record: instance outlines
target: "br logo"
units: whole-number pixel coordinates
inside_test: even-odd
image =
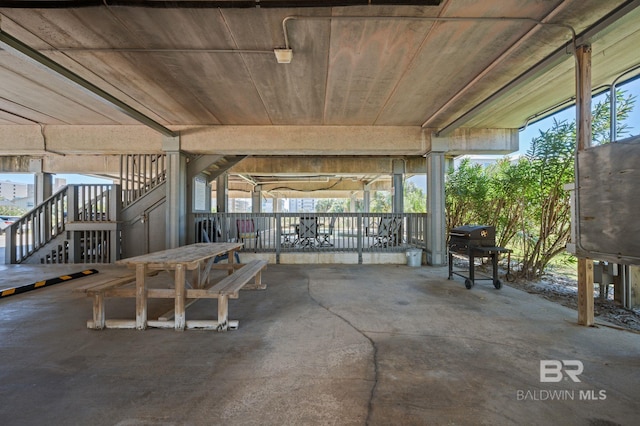
[[[540,382],[560,382],[566,377],[570,378],[573,382],[581,382],[581,380],[577,377],[583,372],[584,368],[582,361],[577,360],[540,360]]]

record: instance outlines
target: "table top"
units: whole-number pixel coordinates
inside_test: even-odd
[[[151,253],[137,256],[116,261],[116,264],[131,266],[142,264],[147,264],[148,268],[157,269],[173,268],[178,264],[182,264],[186,265],[187,269],[196,269],[201,261],[206,260],[212,257],[226,253],[232,250],[236,250],[244,245],[241,243],[198,243],[184,246]]]

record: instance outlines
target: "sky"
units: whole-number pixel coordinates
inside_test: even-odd
[[[540,130],[546,130],[552,127],[554,118],[560,121],[566,120],[571,121],[576,119],[576,112],[575,105],[569,108],[544,119],[529,126],[520,132],[519,136],[520,148],[517,154],[525,154],[529,148],[532,140],[540,134]],[[618,86],[618,89],[624,90],[628,93],[636,96],[634,108],[627,120],[623,123],[619,123],[616,125],[627,124],[629,133],[622,138],[639,135],[640,133],[640,77],[632,81]],[[592,103],[592,107],[598,103],[604,101],[606,97],[606,93],[593,98]]]
[[[554,118],[560,121],[565,120],[575,120],[575,106],[567,109],[528,126],[520,132],[519,138],[520,144],[520,148],[518,152],[511,155],[521,154],[525,154],[530,146],[531,140],[539,135],[540,130],[545,130],[551,127]],[[620,88],[636,96],[636,102],[633,110],[626,122],[629,128],[630,133],[624,137],[640,135],[640,78],[618,86]],[[93,183],[111,183],[110,180],[103,179],[81,175],[65,174],[56,174],[55,177],[66,179],[68,184]],[[8,181],[24,183],[33,183],[33,175],[29,174],[13,174],[0,174],[0,181]],[[416,177],[414,181],[419,186],[425,188],[424,177]],[[599,101],[604,100],[605,96],[604,94],[594,98],[592,104],[594,105]]]

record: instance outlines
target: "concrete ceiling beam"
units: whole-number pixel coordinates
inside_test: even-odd
[[[493,155],[505,155],[519,150],[519,129],[456,129],[451,136],[432,138],[432,152],[442,152],[449,156],[466,155],[482,155],[486,154]]]
[[[230,169],[230,173],[238,174],[263,175],[296,174],[294,175],[341,174],[393,174],[393,160],[398,159],[405,162],[405,171],[409,174],[426,174],[426,163],[425,158],[421,155],[406,157],[376,156],[285,156],[251,157]]]
[[[193,154],[287,156],[420,156],[433,150],[444,152],[450,148],[457,152],[464,148],[470,153],[482,152],[500,154],[517,150],[517,129],[459,129],[450,137],[436,139],[437,147],[433,148],[433,138],[430,131],[421,129],[417,126],[208,126],[204,127],[185,127],[180,130],[180,146],[182,151]],[[42,155],[47,153],[64,154],[159,154],[163,152],[163,136],[148,127],[119,125],[87,126],[55,125],[41,126],[1,125],[0,130],[0,155]],[[477,141],[479,145],[468,145],[470,140]]]

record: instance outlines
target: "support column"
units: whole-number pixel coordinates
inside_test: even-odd
[[[187,207],[186,203],[187,185],[187,169],[186,158],[180,151],[180,137],[163,137],[163,149],[166,153],[167,171],[166,212],[167,223],[166,226],[166,249],[182,246],[186,243],[186,229]]]
[[[365,188],[363,195],[363,212],[365,213],[369,213],[370,211],[370,202],[371,198],[370,195],[371,193],[369,189],[368,185],[366,185]]]
[[[576,64],[576,117],[577,151],[587,150],[591,145],[592,140],[591,105],[591,45],[583,45],[577,47],[575,52]],[[594,307],[593,260],[584,258],[578,258],[578,325],[592,326],[594,322]]]
[[[216,204],[218,213],[224,212],[228,212],[228,173],[224,173],[216,178]]]
[[[262,188],[260,185],[256,185],[253,190],[251,198],[252,200],[252,213],[261,213],[262,211]]]
[[[29,168],[30,172],[34,173],[34,206],[39,205],[53,194],[52,174],[43,172],[43,159],[31,159],[29,162]]]
[[[356,213],[357,211],[357,192],[352,192],[350,196],[350,206],[349,211],[352,213]]]
[[[445,165],[445,157],[443,152],[431,152],[426,156],[427,166],[427,207],[426,242],[427,262],[429,265],[440,266],[445,265],[447,261],[446,251],[445,208],[445,194],[444,187]]]
[[[404,213],[404,189],[403,191],[404,162],[401,160],[393,160],[393,172],[392,185],[393,183],[392,212],[395,213]]]

